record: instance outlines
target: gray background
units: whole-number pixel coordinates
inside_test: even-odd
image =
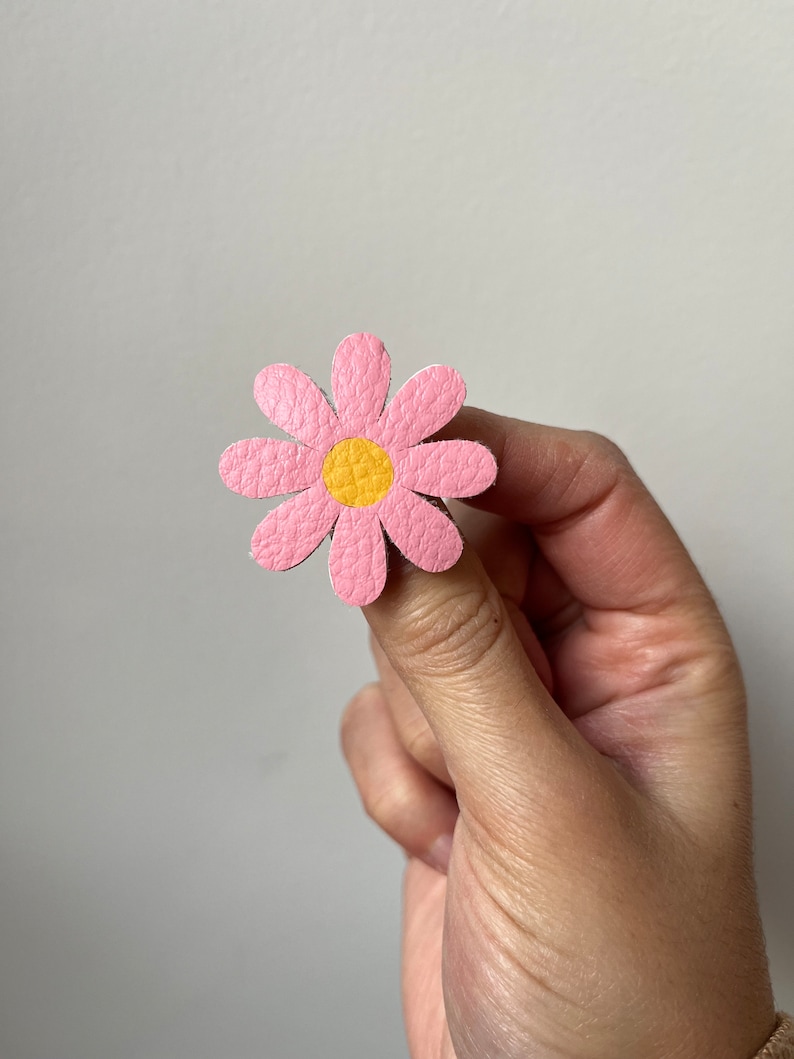
[[[249,394],[255,373],[270,361],[295,361],[327,387],[334,344],[351,330],[374,330],[391,349],[397,385],[428,362],[449,362],[464,372],[472,402],[507,414],[604,431],[622,444],[680,529],[721,601],[741,651],[751,694],[760,883],[779,1004],[794,1007],[792,707],[792,357],[794,257],[794,6],[787,2],[730,3],[726,0],[367,3],[350,0],[71,0],[5,0],[2,6],[2,246],[3,616],[0,799],[0,1054],[3,1059],[372,1059],[404,1057],[397,991],[400,854],[364,819],[336,748],[341,705],[369,673],[361,618],[333,598],[323,549],[293,574],[265,574],[248,559],[249,536],[267,506],[231,495],[217,479],[217,457],[229,442],[269,430]]]

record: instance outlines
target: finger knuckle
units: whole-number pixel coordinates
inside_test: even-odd
[[[400,776],[391,775],[388,783],[381,783],[361,793],[365,812],[382,830],[393,836],[399,836],[405,829],[406,825],[415,814],[417,809],[415,793],[410,783]]]
[[[361,688],[350,700],[343,711],[340,722],[340,743],[346,759],[350,762],[351,750],[357,735],[361,728],[362,722],[365,715],[371,707],[374,693],[379,692],[379,687],[376,683]]]
[[[450,594],[440,599],[436,598],[432,606],[426,606],[407,623],[407,647],[412,655],[430,660],[436,671],[447,675],[470,670],[480,665],[498,643],[506,628],[506,615],[500,598],[494,587],[484,582]]]
[[[404,748],[411,757],[420,764],[426,767],[437,763],[441,756],[440,748],[435,736],[426,721],[421,716],[408,724],[401,734]]]
[[[580,436],[584,444],[583,448],[587,458],[594,458],[600,462],[615,465],[621,468],[628,466],[628,459],[621,447],[612,439],[600,433],[591,431],[581,431]]]

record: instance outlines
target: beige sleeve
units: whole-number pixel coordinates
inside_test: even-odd
[[[774,1033],[763,1049],[758,1053],[755,1059],[794,1059],[794,1021],[784,1013],[779,1013],[777,1027]]]

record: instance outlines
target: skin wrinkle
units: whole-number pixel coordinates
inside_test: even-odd
[[[480,822],[482,827],[499,834],[499,822],[508,806],[527,815],[538,811],[536,803],[530,804],[524,801],[512,803],[509,792],[520,789],[519,784],[522,776],[513,770],[508,770],[504,761],[493,761],[489,779],[499,794],[491,799],[481,794],[476,804],[472,801],[468,809],[470,821],[480,816],[484,818]],[[468,778],[456,778],[456,772],[453,765],[450,772],[459,800],[464,799],[474,785]],[[461,761],[460,771],[463,775],[471,766],[471,762]]]
[[[692,737],[682,732],[677,738],[670,727],[669,717],[678,710],[680,699],[664,700],[660,701],[657,692],[675,693],[675,689],[668,685],[662,687],[644,689],[638,694],[604,705],[573,719],[574,726],[602,756],[619,766],[621,774],[638,790],[649,797],[663,797],[663,777],[676,778],[676,741],[680,741],[683,752],[688,753]],[[680,809],[680,797],[674,802]],[[608,722],[603,716],[609,711]]]
[[[648,843],[648,853],[640,857],[640,863],[657,860],[656,854],[652,852],[658,844],[654,839],[654,832],[647,820],[646,804],[641,805],[634,791],[628,788],[624,792],[629,798],[614,796],[611,800],[614,810],[623,821],[620,827],[620,833],[632,838],[632,846],[636,846],[636,839],[641,836],[645,836],[645,843]],[[523,861],[525,867],[531,870],[532,874],[538,871],[543,872],[543,868],[524,856],[524,851],[520,846],[508,848],[500,873],[502,881],[500,888],[509,889],[516,870],[521,871],[521,864],[516,862]],[[487,859],[488,863],[495,867],[493,848],[487,852],[477,839],[476,829],[470,829],[471,836],[480,848],[482,857]],[[505,906],[505,910],[514,922],[521,922]],[[578,856],[577,850],[571,850],[575,861]]]
[[[663,618],[648,619],[633,612],[610,611],[603,613],[585,611],[581,626],[599,639],[587,639],[587,650],[594,672],[603,674],[604,680],[600,685],[591,681],[589,699],[581,701],[581,689],[576,687],[577,704],[575,711],[571,712],[570,689],[566,687],[564,675],[577,656],[577,642],[572,634],[558,645],[554,657],[558,667],[557,700],[569,716],[574,717],[608,706],[615,700],[647,690],[691,683],[693,696],[699,685],[711,684],[717,677],[720,666],[725,668],[724,677],[734,680],[735,663],[731,664],[733,655],[724,627],[712,610],[710,614],[714,635],[705,641],[702,621],[696,633],[682,626],[681,616],[670,613]],[[626,658],[631,660],[636,679],[627,681]],[[605,649],[600,658],[593,650],[600,640]],[[637,630],[632,636],[626,630],[632,626]],[[619,673],[620,683],[614,684],[614,675]],[[644,665],[636,661],[644,655]]]
[[[466,925],[466,932],[474,939],[477,946],[481,948],[481,938],[485,940],[501,963],[511,966],[515,978],[531,981],[539,991],[555,999],[574,1007],[579,1006],[560,995],[559,990],[547,979],[529,969],[504,943],[490,917],[485,916],[485,905],[474,907],[476,927],[469,921]],[[533,934],[527,923],[519,921],[506,906],[502,905],[497,896],[488,889],[480,878],[478,868],[466,851],[464,841],[461,854],[466,864],[458,867],[458,873],[476,880],[488,895],[488,903],[497,917],[508,923],[516,938],[524,942],[539,945],[544,957],[544,966],[555,966],[560,958],[560,954],[549,949],[541,940],[541,934]],[[498,990],[488,990],[492,1009],[498,1019],[503,1020],[505,1010],[511,1010],[515,1005],[504,1003],[503,996],[511,991],[507,982]],[[469,966],[475,965],[475,976],[482,973],[480,966],[472,962],[472,949],[466,945],[463,949],[467,955],[463,958]],[[488,974],[489,984],[499,982],[495,974]],[[472,976],[467,973],[467,978],[471,981]]]
[[[578,506],[570,514],[560,517],[534,521],[531,527],[534,533],[548,537],[553,537],[570,530],[604,507],[612,498],[621,485],[627,484],[629,480],[621,475],[620,471],[616,469],[614,475],[601,485],[585,503]],[[553,476],[549,482],[546,491],[554,496],[556,502],[563,506],[569,495],[574,495],[581,486],[581,481],[588,476],[588,464],[593,463],[593,456],[587,453],[575,468],[565,465],[565,477],[569,479],[567,486],[560,490]],[[600,467],[597,472],[600,478],[603,472]],[[542,502],[543,490],[539,495]]]
[[[653,763],[664,755],[659,747],[659,736],[661,728],[658,718],[658,701],[650,697],[655,689],[651,688],[635,696],[604,704],[573,719],[573,724],[603,756],[623,767],[632,778],[644,776],[637,767],[639,754]],[[618,718],[621,725],[621,739],[613,730],[607,734],[601,722],[601,714],[608,709],[611,713],[610,720],[612,726]],[[637,713],[644,701],[649,702],[657,716]]]
[[[539,805],[518,802],[514,808],[507,806],[513,819],[522,821],[518,833],[506,828],[495,831],[493,822],[481,818],[484,814],[463,801],[460,812],[460,824],[479,849],[484,862],[491,864],[505,887],[511,887],[522,874],[529,878],[539,878],[548,872],[550,865],[538,857],[537,849],[554,848],[556,860],[563,858],[576,877],[580,866],[582,836],[588,841],[587,825],[581,836],[582,822],[588,820],[593,807],[593,794],[582,792],[577,797],[574,792],[562,803],[566,808],[564,819],[559,810],[553,818]],[[647,830],[648,815],[645,811],[645,798],[618,776],[620,795],[616,793],[602,805],[604,793],[595,786],[599,778],[593,774],[593,784],[598,800],[599,812],[615,820],[620,834],[630,834],[631,819],[642,820],[642,829]],[[592,768],[603,767],[608,763],[594,759]],[[532,841],[527,841],[527,830],[533,834]]]
[[[553,984],[554,979],[574,981],[583,978],[591,978],[597,974],[595,963],[583,954],[581,944],[571,954],[551,949],[542,942],[540,935],[536,936],[498,898],[479,876],[474,863],[464,851],[468,873],[480,883],[496,916],[507,922],[517,939],[536,947],[536,952],[541,954],[540,962],[549,969],[560,968],[554,974],[544,977],[529,969],[525,962],[507,948],[497,933],[497,926],[485,917],[483,908],[476,909],[476,922],[480,929],[467,931],[479,942],[484,936],[500,963],[513,969],[512,980],[529,981],[556,1005],[577,1013],[575,1022],[586,1027],[588,1020],[586,1008]],[[567,1054],[563,1048],[558,1051],[559,1039],[553,1040],[548,1031],[544,1034],[539,1025],[528,1018],[530,1012],[535,1016],[544,1005],[523,1005],[515,1027],[505,1024],[505,1012],[517,1010],[512,1000],[510,983],[505,982],[497,990],[492,987],[500,983],[493,970],[488,975],[485,990],[493,1016],[489,1021],[492,1027],[490,1038],[501,1037],[504,1044],[504,1033],[508,1032],[522,1054],[528,1040],[544,1039],[546,1048],[563,1057]],[[461,969],[461,959],[465,961],[467,973],[474,966],[474,974],[466,973],[465,977],[475,987],[478,1002],[482,999],[483,989],[481,978],[483,961],[473,962],[471,947],[464,945],[460,947],[465,954],[462,958],[453,951],[453,958]],[[469,1043],[474,1050],[472,1056],[491,1054],[481,1035],[475,1039],[469,1034]],[[454,1013],[454,1004],[447,1005]]]
[[[686,639],[676,636],[674,628],[670,628],[669,637],[665,643],[665,628],[644,626],[634,630],[629,629],[630,620],[615,620],[615,634],[605,629],[603,620],[589,621],[586,615],[583,623],[596,639],[590,639],[592,655],[595,643],[600,647],[600,657],[594,657],[594,668],[599,669],[613,682],[616,664],[631,658],[631,667],[623,669],[619,688],[613,684],[613,690],[603,698],[594,700],[587,708],[588,712],[596,708],[601,708],[618,698],[641,691],[672,685],[684,685],[690,681],[694,666],[702,660],[704,652]]]
[[[504,634],[506,624],[503,608],[495,601],[493,589],[483,589],[479,586],[467,594],[451,596],[431,608],[423,605],[415,609],[413,616],[405,616],[400,623],[405,631],[403,639],[399,646],[401,652],[410,659],[432,657],[434,668],[444,670],[447,675],[468,670],[491,651]]]

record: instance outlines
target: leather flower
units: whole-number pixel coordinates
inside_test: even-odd
[[[329,565],[331,580],[337,595],[349,605],[364,606],[379,597],[387,576],[386,534],[409,561],[430,573],[450,568],[463,550],[460,534],[448,515],[424,496],[465,497],[479,494],[494,482],[497,464],[487,447],[465,440],[422,442],[455,417],[465,399],[465,385],[457,370],[436,364],[417,373],[386,403],[390,379],[390,359],[380,339],[363,332],[348,336],[337,348],[332,365],[333,407],[318,386],[295,366],[280,364],[268,366],[256,377],[253,394],[264,415],[296,441],[260,438],[241,440],[224,451],[219,468],[224,483],[235,492],[254,499],[296,493],[270,512],[257,527],[252,540],[252,557],[267,570],[285,570],[300,564],[332,532]]]

